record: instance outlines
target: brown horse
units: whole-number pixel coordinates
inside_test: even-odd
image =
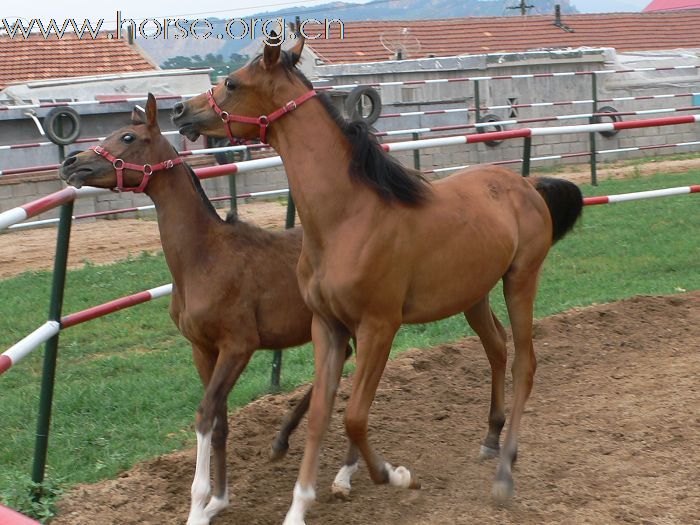
[[[357,336],[356,367],[344,424],[351,444],[346,465],[336,477],[349,486],[350,475],[355,471],[359,449],[374,482],[416,488],[421,484],[408,469],[385,462],[368,442],[368,414],[395,335],[401,323],[425,323],[462,312],[483,343],[492,369],[492,389],[489,425],[483,449],[484,455],[501,454],[491,494],[498,502],[513,495],[512,466],[517,454],[517,437],[525,404],[532,386],[536,363],[532,340],[533,309],[539,272],[550,247],[571,229],[582,211],[581,191],[571,182],[551,179],[527,180],[504,168],[486,165],[467,169],[430,185],[418,173],[403,167],[385,153],[361,123],[344,123],[325,98],[314,93],[311,85],[296,67],[304,44],[302,38],[290,52],[282,52],[276,41],[266,44],[263,54],[232,74],[212,90],[175,107],[173,117],[181,132],[192,139],[201,134],[266,139],[281,155],[305,233],[298,272],[303,297],[313,312],[312,330],[316,370],[308,422],[306,446],[285,525],[303,524],[306,510],[314,500],[321,439],[326,431],[342,367],[345,346],[351,334]],[[498,441],[505,421],[504,396],[507,334],[489,306],[489,292],[501,278],[512,329],[515,355],[512,367],[514,396],[510,422],[502,448]]]
[[[222,221],[209,202],[194,172],[178,158],[176,151],[161,134],[156,118],[156,101],[150,94],[145,113],[134,110],[132,124],[113,133],[97,148],[64,160],[60,174],[70,185],[142,190],[155,202],[163,251],[173,279],[170,315],[181,332],[192,344],[194,361],[206,390],[196,416],[197,460],[188,525],[205,524],[228,503],[226,474],[227,396],[256,349],[281,349],[305,343],[311,339],[311,313],[301,297],[295,273],[302,242],[302,232],[300,228],[273,233],[235,219]],[[310,392],[287,418],[273,445],[273,458],[282,457],[288,448],[288,437],[308,407]],[[210,449],[214,450],[213,492],[210,491]]]

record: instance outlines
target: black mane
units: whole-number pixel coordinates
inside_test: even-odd
[[[183,162],[182,165],[189,174],[196,191],[210,214],[220,220],[222,220],[206,194],[199,179],[192,168],[187,162]],[[237,215],[229,213],[227,216],[226,222],[235,222],[237,219]],[[175,156],[179,156],[177,149],[168,141],[166,140],[171,148]]]
[[[351,176],[373,188],[383,199],[389,202],[397,201],[409,205],[420,205],[428,198],[429,184],[419,171],[407,168],[383,150],[366,123],[362,121],[348,122],[335,107],[326,93],[319,93],[317,97],[351,145],[352,156],[350,168]],[[294,54],[282,50],[280,60],[286,73],[301,80],[308,89],[313,89],[312,83],[294,66],[298,60]],[[263,55],[258,55],[250,63],[255,68],[259,63]]]

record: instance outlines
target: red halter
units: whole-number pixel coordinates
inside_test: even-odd
[[[245,139],[234,137],[231,131],[229,122],[236,122],[259,125],[260,129],[260,139],[262,143],[266,143],[266,137],[267,129],[270,124],[284,115],[294,110],[299,106],[317,94],[313,89],[309,91],[297,98],[288,102],[283,106],[272,113],[268,115],[262,115],[258,117],[251,117],[239,115],[233,115],[221,109],[215,101],[212,87],[206,94],[211,108],[217,113],[224,123],[227,134],[232,144],[239,144],[243,143]]]
[[[157,171],[170,169],[179,164],[184,162],[183,158],[179,157],[167,160],[154,165],[147,164],[141,165],[133,164],[125,162],[121,159],[116,157],[100,146],[95,146],[90,148],[92,151],[110,161],[115,169],[117,178],[117,185],[115,190],[120,192],[125,191],[131,191],[139,193],[144,191],[149,181],[152,174]],[[126,169],[143,172],[143,177],[139,186],[127,187],[123,186],[123,171]]]

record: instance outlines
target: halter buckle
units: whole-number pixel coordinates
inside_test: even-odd
[[[297,104],[295,100],[290,100],[290,101],[286,103],[284,107],[286,113],[294,110],[297,109]]]
[[[173,168],[175,164],[174,163],[172,159],[169,159],[164,162],[164,169],[169,169]]]

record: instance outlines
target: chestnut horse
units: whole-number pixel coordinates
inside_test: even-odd
[[[273,233],[235,219],[221,220],[204,193],[198,178],[161,134],[158,124],[155,98],[150,94],[145,113],[134,109],[131,125],[114,132],[97,147],[64,160],[60,176],[74,186],[87,185],[111,189],[143,191],[155,202],[163,251],[173,279],[170,315],[180,331],[192,344],[194,362],[205,387],[205,393],[196,415],[197,458],[188,525],[205,524],[228,503],[226,472],[227,396],[256,349],[281,349],[305,343],[311,339],[311,313],[301,297],[295,272],[302,242],[302,232],[299,228]],[[309,393],[286,419],[273,444],[273,460],[286,454],[289,435],[308,408]],[[210,491],[210,452],[213,447],[213,492]]]
[[[492,391],[488,430],[481,453],[500,456],[491,493],[498,502],[510,498],[514,491],[512,468],[517,452],[517,437],[525,405],[531,390],[536,364],[532,340],[533,308],[540,269],[550,247],[573,227],[582,210],[582,194],[574,183],[552,179],[525,179],[505,168],[489,165],[469,168],[432,184],[424,180],[418,172],[405,168],[387,155],[362,123],[345,123],[324,96],[318,95],[296,66],[305,43],[301,37],[292,50],[283,52],[277,42],[267,42],[262,54],[209,91],[174,107],[173,119],[182,133],[192,139],[201,134],[267,140],[281,155],[305,234],[297,273],[304,299],[313,312],[312,329],[316,366],[304,454],[285,525],[303,525],[305,513],[314,500],[321,441],[328,425],[348,337],[356,336],[356,369],[345,415],[345,429],[351,443],[346,464],[335,479],[347,487],[361,452],[373,482],[418,489],[418,478],[404,467],[394,467],[373,450],[368,439],[368,414],[396,332],[402,323],[426,323],[462,312],[483,343],[492,369]],[[512,368],[514,395],[510,421],[502,448],[498,441],[505,421],[504,396],[507,334],[489,306],[489,292],[501,278],[516,351]]]

